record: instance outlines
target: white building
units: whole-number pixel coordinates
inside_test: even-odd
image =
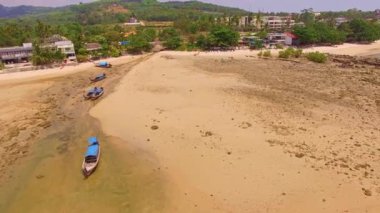
[[[287,29],[293,27],[295,24],[295,20],[294,20],[289,16],[284,17],[276,16],[267,16],[263,17],[263,23],[265,27],[266,25],[269,29],[274,30],[278,30]]]
[[[269,33],[267,37],[267,39],[268,39],[270,43],[278,43],[285,44],[285,40],[286,38],[285,33]]]
[[[298,45],[299,45],[299,40],[298,36],[297,36],[294,34],[290,32],[286,32],[284,33],[285,37],[285,44],[289,46]]]
[[[344,23],[348,22],[348,19],[344,17],[337,17],[339,18],[335,18],[335,22],[336,26],[339,26]]]
[[[67,40],[65,41],[58,41],[54,43],[54,44],[58,50],[59,50],[66,56],[69,61],[75,61],[77,60],[75,52],[74,44],[71,41]]]

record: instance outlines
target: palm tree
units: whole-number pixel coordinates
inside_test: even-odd
[[[255,25],[256,23],[256,28],[260,30],[262,27],[263,22],[261,14],[261,12],[259,11],[256,16],[256,21]]]

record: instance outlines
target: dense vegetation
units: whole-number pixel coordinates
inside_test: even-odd
[[[301,44],[307,45],[310,44],[339,44],[345,42],[371,42],[380,39],[380,23],[376,20],[376,16],[374,12],[364,12],[353,9],[342,12],[327,12],[321,13],[321,15],[316,17],[312,9],[304,9],[297,20],[301,21],[305,24],[302,26],[298,26],[294,27],[293,32],[295,34],[300,38]],[[343,17],[349,21],[337,26],[335,18]]]
[[[44,12],[34,13],[14,19],[7,19],[0,22],[0,47],[9,46],[17,46],[27,42],[33,42],[35,47],[33,60],[34,64],[47,64],[63,60],[62,55],[52,50],[44,50],[41,46],[48,37],[57,34],[64,36],[74,43],[78,61],[86,61],[90,55],[98,57],[119,56],[126,52],[137,54],[151,50],[159,39],[164,48],[172,50],[211,50],[230,49],[230,47],[237,46],[240,38],[238,31],[243,29],[237,27],[241,15],[247,15],[251,21],[255,18],[260,23],[263,15],[288,15],[283,13],[257,14],[249,13],[243,10],[213,5],[196,1],[184,2],[169,2],[161,3],[155,0],[100,0],[92,3],[73,5],[55,9],[43,8]],[[292,14],[293,18],[305,25],[297,25],[292,30],[300,39],[301,45],[322,44],[337,44],[345,42],[370,42],[380,39],[380,26],[378,22],[366,19],[375,17],[372,12],[363,12],[355,10],[351,10],[344,12],[326,12],[317,17],[311,9],[306,9],[300,14]],[[145,22],[170,21],[170,25],[157,27],[153,25],[141,26],[126,26],[122,24],[126,22],[132,17],[137,17]],[[255,31],[258,38],[265,39],[271,30],[264,26],[259,31],[253,27],[242,30]],[[288,48],[280,53],[284,58],[297,57],[303,53]],[[97,43],[101,44],[101,50],[89,53],[86,49],[86,43]],[[349,21],[337,27],[333,18],[346,16]],[[270,57],[270,52],[261,52],[262,56]]]

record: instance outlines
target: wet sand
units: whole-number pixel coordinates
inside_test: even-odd
[[[113,137],[106,137],[99,128],[96,120],[88,116],[88,110],[98,102],[84,101],[82,96],[85,89],[90,86],[88,77],[100,72],[107,72],[107,80],[92,85],[103,86],[106,90],[106,95],[112,92],[113,85],[117,85],[119,79],[123,76],[135,65],[145,60],[148,56],[122,58],[115,62],[115,68],[104,70],[96,68],[69,70],[65,73],[58,73],[50,72],[43,74],[34,72],[38,77],[29,76],[25,77],[22,73],[12,74],[13,78],[17,74],[15,81],[2,81],[1,99],[2,121],[1,155],[0,200],[0,212],[81,212],[85,211],[100,212],[154,212],[162,208],[165,197],[163,191],[165,184],[164,177],[154,172],[153,158],[142,151],[128,145],[126,141]],[[93,135],[98,136],[101,142],[102,150],[102,160],[99,167],[94,175],[85,180],[82,175],[80,169],[87,143],[87,138]]]
[[[123,79],[114,92],[90,110],[90,114],[101,121],[101,126],[105,133],[124,140],[155,157],[158,170],[170,181],[165,189],[171,202],[167,204],[165,212],[380,212],[380,166],[379,162],[380,146],[380,87],[380,71],[372,66],[359,69],[343,69],[335,64],[320,65],[304,61],[294,62],[271,59],[265,60],[234,53],[185,53],[163,52],[136,66]]]

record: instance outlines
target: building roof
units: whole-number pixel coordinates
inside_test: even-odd
[[[287,36],[292,38],[293,39],[298,39],[298,36],[290,32],[285,32],[284,34]]]
[[[68,39],[66,37],[56,34],[54,35],[53,35],[45,40],[46,43],[53,43],[61,41],[68,41]]]
[[[101,49],[103,47],[98,43],[86,43],[85,46],[86,44],[86,48],[88,51],[97,50]]]
[[[31,51],[34,49],[31,47],[22,47],[18,46],[16,47],[12,47],[0,48],[0,53],[18,52],[21,51]]]

